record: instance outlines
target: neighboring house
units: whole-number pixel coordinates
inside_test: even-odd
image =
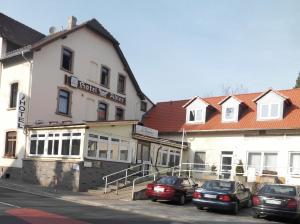
[[[62,177],[70,173],[70,177],[64,179],[64,187],[75,190],[84,190],[98,184],[102,176],[116,170],[128,167],[132,163],[157,163],[155,154],[160,152],[159,148],[165,147],[171,158],[178,164],[181,144],[170,141],[162,142],[155,134],[149,136],[153,130],[137,126],[142,117],[153,105],[150,99],[145,96],[141,90],[121,50],[118,41],[94,18],[77,26],[75,17],[69,17],[67,29],[57,32],[51,27],[52,33],[46,36],[0,13],[1,59],[2,66],[0,80],[0,115],[2,119],[0,130],[0,160],[1,174],[11,178],[22,178],[28,181],[40,183],[47,186],[54,176]],[[84,175],[78,170],[87,161],[98,161],[94,163],[86,163],[86,172],[90,167],[89,175],[99,179],[82,179]],[[97,172],[92,171],[96,166]]]
[[[244,166],[245,176],[248,176],[248,181],[253,181],[258,177],[265,175],[275,176],[279,177],[283,181],[290,184],[300,184],[300,89],[295,89],[276,91],[271,89],[265,92],[261,93],[240,94],[232,96],[225,96],[205,98],[197,97],[190,100],[173,101],[157,103],[147,114],[144,118],[143,122],[145,126],[158,130],[160,137],[167,138],[180,141],[183,130],[185,133],[185,139],[190,145],[190,149],[183,159],[183,162],[188,162],[193,163],[194,169],[199,169],[209,173],[215,170],[221,178],[232,178],[235,174],[235,167],[241,159]]]

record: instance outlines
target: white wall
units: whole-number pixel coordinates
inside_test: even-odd
[[[84,28],[68,35],[65,39],[60,39],[43,47],[34,53],[33,79],[30,121],[41,120],[48,121],[53,120],[57,121],[68,120],[75,122],[80,122],[88,117],[91,120],[96,120],[97,116],[96,112],[98,100],[104,101],[109,104],[109,110],[108,112],[109,120],[115,120],[115,106],[122,106],[125,110],[125,119],[140,119],[143,113],[140,110],[140,99],[128,75],[124,70],[124,66],[111,43],[100,37],[88,29]],[[74,75],[83,81],[99,87],[101,64],[110,68],[110,86],[109,91],[117,94],[117,86],[118,74],[120,73],[126,76],[126,107],[119,104],[77,89],[70,88],[64,85],[64,75],[68,73],[60,69],[61,55],[61,51],[62,45],[71,48],[74,52]],[[57,99],[58,87],[64,87],[72,91],[72,103],[71,110],[72,118],[55,114],[57,103]],[[93,109],[90,101],[90,111],[86,112],[87,99],[94,100]]]
[[[18,82],[18,90],[28,96],[29,87],[29,81],[30,65],[28,62],[20,61],[19,63],[4,67],[1,77],[0,86],[0,115],[1,119],[0,134],[0,166],[5,166],[22,167],[22,159],[24,154],[25,142],[25,136],[22,129],[17,129],[17,109],[9,109],[10,89],[11,83]],[[5,140],[7,131],[17,131],[16,158],[4,158],[5,148]],[[27,100],[28,103],[28,97]]]

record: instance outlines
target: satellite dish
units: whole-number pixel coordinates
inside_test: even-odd
[[[49,28],[49,33],[52,34],[53,34],[57,31],[56,27],[52,26]]]

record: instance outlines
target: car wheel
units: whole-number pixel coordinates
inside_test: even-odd
[[[156,199],[151,199],[152,202],[156,202],[158,200]]]
[[[186,196],[183,194],[182,194],[179,199],[179,203],[180,205],[184,205],[186,201]]]
[[[254,211],[252,213],[252,217],[256,219],[258,219],[260,217],[259,213],[258,213]]]
[[[237,215],[239,211],[239,203],[237,202],[234,207],[233,212],[234,215]]]
[[[202,210],[204,210],[204,207],[200,206],[197,206],[197,209]]]

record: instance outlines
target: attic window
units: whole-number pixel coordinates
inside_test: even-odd
[[[64,47],[63,46],[62,51],[61,68],[66,71],[71,72],[72,72],[73,62],[73,51],[68,48]]]
[[[232,107],[228,107],[227,109],[226,107],[225,114],[225,119],[228,120],[232,120],[234,117],[234,108]]]
[[[201,109],[199,110],[191,110],[189,111],[189,115],[188,122],[203,122],[203,110]]]
[[[263,104],[262,106],[261,104],[260,113],[261,111],[260,115],[261,119],[270,119],[279,118],[279,104]]]

